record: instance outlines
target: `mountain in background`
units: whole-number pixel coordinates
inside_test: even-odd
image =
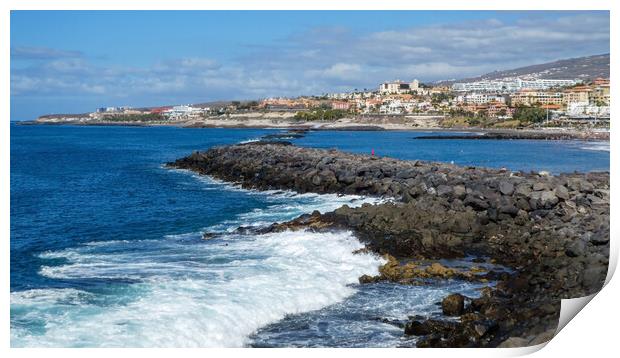
[[[473,82],[485,80],[498,80],[506,78],[517,77],[524,79],[574,79],[591,80],[600,77],[605,78],[609,78],[610,74],[610,54],[603,54],[584,57],[565,59],[547,63],[532,65],[514,69],[491,72],[477,77],[454,80],[439,81],[437,84],[442,85],[449,85],[458,82]]]

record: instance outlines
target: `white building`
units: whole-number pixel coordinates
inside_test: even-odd
[[[567,114],[572,117],[597,117],[610,118],[610,106],[599,106],[591,105],[587,102],[575,102],[573,103],[569,103],[567,107]]]
[[[468,92],[472,91],[483,92],[516,92],[525,89],[542,90],[557,87],[573,86],[582,82],[581,80],[576,79],[572,80],[566,79],[546,79],[524,80],[518,78],[514,79],[509,79],[490,81],[483,81],[464,83],[456,83],[452,85],[452,90],[460,92]]]
[[[456,98],[457,103],[472,104],[484,104],[493,102],[500,103],[505,103],[506,101],[505,97],[500,95],[485,93],[468,93],[470,94],[460,95]]]
[[[194,115],[196,115],[203,111],[199,108],[197,108],[186,105],[181,105],[179,106],[175,106],[170,109],[163,112],[163,114],[170,118],[179,118]]]
[[[393,100],[382,104],[379,108],[379,113],[395,115],[408,113],[412,113],[419,108],[419,103],[415,101],[409,101]]]
[[[452,90],[459,92],[505,92],[503,91],[509,92],[518,90],[513,83],[504,82],[500,81],[477,81],[479,82],[461,83],[456,83],[452,85]]]
[[[382,94],[401,94],[408,93],[412,91],[417,91],[419,88],[419,81],[416,79],[409,83],[398,80],[390,82],[385,82],[379,85],[379,92]]]
[[[581,80],[573,79],[575,80],[563,79],[546,79],[526,80],[516,79],[517,82],[521,89],[526,89],[541,90],[560,87],[573,86],[582,82]]]

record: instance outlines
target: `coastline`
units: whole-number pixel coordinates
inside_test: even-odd
[[[14,122],[20,125],[60,125],[155,127],[204,128],[253,129],[272,129],[322,131],[397,131],[458,133],[489,134],[499,135],[499,138],[465,137],[442,137],[437,139],[492,139],[571,140],[602,141],[610,141],[610,130],[581,130],[569,128],[530,128],[518,129],[466,127],[421,126],[419,122],[407,122],[400,120],[394,121],[387,118],[382,121],[359,120],[347,118],[332,122],[314,121],[297,121],[279,118],[245,118],[243,119],[213,119],[167,122],[131,122],[80,120],[48,120],[22,121]]]
[[[168,163],[169,167],[182,168],[258,190],[289,189],[301,192],[356,194],[390,197],[396,201],[356,208],[342,207],[332,212],[307,214],[288,222],[271,225],[260,232],[278,232],[288,230],[309,230],[317,232],[352,230],[370,251],[385,257],[388,262],[379,269],[379,276],[360,276],[361,285],[386,281],[406,285],[426,285],[429,279],[497,281],[496,286],[483,289],[481,298],[468,298],[456,293],[446,296],[441,302],[443,317],[410,317],[403,328],[405,336],[417,336],[417,347],[516,347],[543,343],[553,337],[559,315],[560,299],[578,297],[596,292],[602,287],[607,270],[609,251],[609,173],[580,173],[553,175],[467,167],[435,162],[397,160],[325,150],[296,147],[286,142],[258,142],[214,148]],[[453,271],[437,262],[424,267],[419,260],[439,260],[473,255],[475,262],[499,263],[515,270],[513,275],[488,271],[479,276],[472,272]]]
[[[413,334],[408,338],[403,336],[405,328],[409,334],[426,332],[424,330],[436,329],[449,330],[454,333],[465,331],[461,328],[453,327],[451,323],[447,326],[443,320],[442,311],[443,307],[434,303],[439,303],[450,294],[460,294],[464,296],[464,309],[471,310],[479,304],[484,308],[491,307],[488,300],[495,299],[493,296],[488,296],[478,289],[487,286],[493,286],[499,282],[505,282],[502,272],[503,270],[494,271],[495,273],[490,272],[489,268],[494,266],[499,267],[503,265],[495,265],[490,262],[490,257],[468,257],[461,259],[454,260],[454,262],[465,262],[462,264],[458,263],[451,267],[449,259],[446,261],[441,261],[442,266],[432,265],[437,262],[432,259],[426,261],[413,259],[410,262],[407,257],[405,262],[401,257],[391,256],[386,256],[389,265],[382,267],[381,272],[378,272],[378,268],[383,264],[383,260],[377,263],[376,260],[380,258],[375,255],[375,251],[365,250],[358,255],[352,253],[363,247],[359,240],[363,238],[355,229],[356,233],[346,239],[355,244],[353,248],[346,248],[345,256],[356,262],[362,256],[371,256],[375,257],[375,265],[370,269],[358,264],[354,265],[355,269],[355,275],[350,275],[347,281],[349,285],[346,290],[350,290],[354,292],[353,301],[346,300],[342,301],[345,306],[335,305],[340,308],[335,312],[330,308],[320,314],[326,313],[330,317],[335,317],[342,307],[350,308],[352,316],[347,319],[354,323],[348,326],[353,326],[358,327],[363,326],[368,328],[364,331],[368,333],[368,329],[390,332],[388,337],[397,337],[394,339],[401,339],[402,336],[405,343],[401,344],[402,341],[395,340],[389,341],[391,346],[415,346],[418,339]],[[138,145],[132,145],[127,148],[123,148],[124,158],[120,158],[120,163],[127,163],[126,159],[135,157],[139,159],[138,163],[149,163],[150,166],[155,165],[159,168],[153,172],[152,170],[140,171],[140,178],[145,178],[141,180],[131,179],[133,180],[123,180],[122,182],[128,182],[135,183],[135,187],[129,187],[127,191],[137,191],[139,194],[144,187],[148,190],[144,192],[148,198],[159,197],[149,190],[149,185],[144,183],[156,182],[160,181],[152,180],[148,178],[156,178],[163,174],[167,177],[169,176],[173,181],[174,185],[170,185],[170,181],[161,182],[158,192],[164,192],[169,193],[161,196],[163,198],[174,198],[175,201],[148,199],[156,202],[160,202],[166,210],[173,208],[176,210],[186,210],[178,212],[171,219],[183,217],[186,222],[191,222],[190,225],[200,227],[200,232],[194,232],[195,229],[186,230],[178,228],[177,224],[168,225],[164,224],[163,231],[165,235],[162,240],[167,243],[171,241],[167,234],[175,234],[171,236],[178,236],[178,245],[187,248],[188,255],[195,255],[197,249],[199,250],[202,245],[196,246],[192,245],[188,246],[188,237],[183,235],[186,232],[193,232],[192,237],[199,245],[204,239],[208,239],[204,246],[217,248],[218,244],[223,243],[232,243],[225,240],[228,238],[217,235],[222,231],[222,226],[210,226],[217,224],[224,218],[215,214],[208,215],[209,219],[205,223],[204,213],[216,212],[216,210],[212,210],[214,203],[205,206],[205,203],[208,203],[215,198],[219,197],[220,190],[207,183],[217,182],[221,183],[216,185],[219,189],[220,185],[229,186],[227,182],[222,183],[218,180],[213,181],[209,178],[197,178],[197,174],[184,171],[181,173],[175,170],[166,170],[159,165],[165,161],[169,161],[189,154],[191,150],[196,149],[210,148],[217,145],[228,144],[232,145],[236,143],[245,143],[257,140],[261,142],[281,140],[280,141],[290,140],[293,142],[297,142],[290,139],[298,138],[306,133],[303,131],[291,131],[288,133],[282,130],[259,131],[249,130],[207,130],[203,131],[198,129],[185,131],[176,128],[166,127],[168,128],[139,129],[128,127],[124,129],[121,127],[115,127],[83,128],[75,126],[56,127],[32,127],[28,128],[25,126],[21,128],[17,126],[12,128],[15,134],[19,138],[25,139],[23,136],[18,136],[19,132],[29,132],[38,135],[44,134],[47,132],[55,135],[64,134],[78,142],[84,141],[84,138],[94,138],[97,140],[89,141],[97,144],[93,147],[95,154],[102,148],[111,148],[113,154],[118,145],[109,145],[109,143],[118,143],[122,137],[122,142],[126,142],[137,143]],[[286,195],[287,199],[281,201],[284,205],[276,205],[277,208],[289,213],[291,213],[291,207],[295,207],[294,212],[290,215],[286,217],[279,217],[282,219],[275,219],[270,215],[265,217],[264,212],[259,212],[255,217],[253,213],[251,217],[243,216],[238,220],[233,220],[230,224],[225,227],[229,230],[234,230],[239,227],[244,227],[249,238],[253,238],[255,235],[251,228],[249,228],[245,225],[254,223],[261,222],[259,229],[267,229],[270,224],[274,222],[285,222],[292,220],[300,215],[312,213],[315,210],[319,210],[323,213],[327,213],[336,209],[340,206],[344,204],[352,206],[357,206],[362,203],[350,201],[343,199],[348,196],[342,196],[335,194],[325,194],[330,197],[329,202],[329,209],[321,204],[321,208],[310,208],[304,206],[298,210],[298,205],[292,204],[298,200],[304,203],[308,199],[296,199],[290,198]],[[341,138],[355,145],[367,146],[368,138],[382,137],[391,138],[398,138],[401,140],[395,143],[396,148],[401,148],[402,142],[411,143],[412,149],[416,146],[416,142],[410,139],[419,134],[405,132],[401,133],[393,132],[373,133],[375,132],[350,132],[346,133],[332,132],[313,133],[307,133],[310,138],[308,138],[310,143],[313,143],[313,147],[322,147],[326,149],[332,148],[336,143],[340,143]],[[339,223],[339,221],[330,220],[328,216],[323,217],[309,214],[311,216],[304,216],[304,218],[288,224],[291,230],[295,230],[303,222],[300,220],[305,220],[304,226],[308,227],[310,231],[308,234],[313,239],[308,241],[311,245],[308,252],[316,256],[317,251],[321,257],[323,245],[321,245],[321,238],[324,234],[330,237],[343,237],[342,232],[334,233],[313,233],[312,230],[338,230],[338,228],[329,226],[333,222]],[[351,213],[339,211],[338,214],[340,218],[350,218],[354,219],[357,215],[361,215],[359,222],[367,222],[369,226],[382,225],[378,227],[377,234],[386,227],[394,227],[398,231],[406,233],[399,228],[399,224],[393,225],[389,222],[383,223],[384,218],[390,221],[399,217],[396,213],[398,209],[392,209],[390,205],[382,207],[381,211],[371,207],[361,209],[357,209]],[[264,338],[279,329],[285,331],[288,324],[292,322],[304,321],[316,316],[313,314],[303,314],[296,318],[279,321],[270,328],[264,327],[263,335],[250,338],[252,342],[258,342],[258,347],[265,343],[269,344],[269,340]],[[391,312],[399,312],[396,314],[390,314],[388,310],[382,311],[370,311],[363,309],[368,306],[362,303],[367,301],[360,302],[357,297],[359,296],[364,297],[368,293],[378,293],[371,302],[391,302],[392,308],[390,308]],[[516,146],[517,147],[535,147],[539,146],[546,147],[581,147],[584,143],[577,145],[574,143],[544,143],[540,142],[536,143],[528,143],[524,142],[518,143],[513,143],[503,142],[497,144],[499,148]],[[363,164],[369,164],[371,173],[376,171],[372,168],[377,166],[384,176],[391,171],[390,166],[381,162],[388,153],[384,153],[380,149],[377,159],[368,159],[370,156],[364,156]],[[429,170],[429,174],[436,174],[442,176],[443,172],[443,165],[438,164],[435,172],[432,166],[428,166],[422,160],[416,168],[425,171]],[[270,191],[261,193],[252,193],[252,197],[265,196],[270,198],[265,200],[267,207],[273,207],[274,202],[272,202],[273,196],[279,196],[279,192]],[[285,234],[296,237],[307,235],[303,232],[289,232],[281,233],[276,231],[281,229],[285,229],[285,226],[269,228],[274,232],[265,233],[266,236]],[[100,167],[98,166],[105,164],[98,161],[92,161],[88,160],[87,163],[91,163],[92,166],[90,170],[80,170],[84,173],[91,173],[90,176],[103,177],[107,177],[92,169]],[[33,152],[37,152],[36,147],[32,147],[31,141],[24,141],[23,152],[26,158],[31,158]],[[330,166],[333,164],[328,162],[322,163],[316,162],[312,161],[297,161],[301,166],[305,168],[306,164],[310,166],[310,168],[325,165]],[[327,267],[325,276],[333,280],[341,274],[332,267]],[[474,315],[465,316],[474,318],[473,322],[484,330],[484,320],[481,324],[478,315],[481,309],[474,311]],[[377,181],[373,183],[367,183],[372,185],[365,190],[371,189],[378,185],[380,190],[388,182],[387,178],[381,178],[381,182]],[[434,189],[439,192],[443,192],[446,188],[437,186],[433,179],[428,182],[432,185],[427,187],[428,191]],[[141,143],[151,143],[154,138],[164,139],[164,141],[158,140],[161,145],[150,147],[138,144]],[[422,309],[418,309],[411,306],[420,300],[429,303]],[[551,308],[548,312],[542,312],[545,316],[550,315],[549,320],[545,319],[551,326],[553,322],[553,316],[554,312]],[[314,276],[313,272],[309,270],[308,272],[313,274],[307,278],[308,282],[315,282],[320,281],[320,275]],[[66,158],[69,164],[67,167],[74,171],[73,155],[68,155]],[[138,240],[135,247],[141,247],[146,246],[145,251],[152,252],[153,248],[151,244],[145,246]],[[109,168],[114,168],[117,164],[111,164],[111,166],[101,168],[101,173],[114,172],[114,169],[110,170]],[[120,254],[124,254],[125,244],[120,242],[118,245],[114,244]],[[388,340],[384,343],[377,341],[370,341],[366,346],[383,345],[388,345]],[[140,195],[132,202],[133,195],[128,195],[127,199],[129,203],[136,202],[140,202],[140,200],[144,196]],[[283,255],[284,260],[291,260],[296,263],[292,266],[304,267],[297,260],[293,260],[287,255]],[[147,151],[160,154],[149,154],[147,158],[139,154],[143,149],[141,148],[147,148]],[[113,178],[105,187],[115,187],[119,181]],[[410,220],[415,224],[415,218],[407,214],[412,213],[408,210],[403,212],[409,221]],[[320,267],[319,260],[312,259],[310,263],[310,267]],[[433,147],[438,143],[440,148],[442,143],[431,142],[426,142],[423,146]],[[187,295],[188,299],[199,301],[200,294],[195,295]],[[262,252],[264,244],[260,244],[260,240],[256,240],[258,243],[256,252]],[[449,163],[451,158],[446,158],[442,157],[433,160],[443,161],[443,163]],[[545,165],[539,165],[532,170],[545,170],[549,167]],[[92,322],[92,317],[85,317],[78,322]],[[309,196],[315,196],[315,194],[302,194],[294,197],[305,198]],[[211,317],[201,312],[196,316],[201,316],[200,320],[209,319],[204,316]],[[410,285],[401,284],[399,281],[404,280],[411,280],[412,280]],[[386,293],[393,288],[395,292],[399,292],[398,297],[393,294]],[[486,164],[483,162],[470,163],[477,167]],[[473,267],[480,269],[484,268],[488,271],[484,272],[474,271]],[[413,292],[419,292],[414,300],[409,294]],[[280,339],[284,342],[291,342],[284,337],[274,340],[275,343]],[[230,192],[238,192],[239,186],[235,185]],[[357,312],[362,313],[367,319],[360,320],[359,316]],[[409,159],[413,161],[415,157],[408,156],[400,158],[405,160]],[[76,211],[77,218],[81,217],[82,209]],[[426,280],[434,281],[438,279],[439,283],[428,283],[425,285]],[[70,253],[75,252],[82,252],[78,246],[75,250],[69,251]],[[204,234],[204,230],[211,234],[207,237],[200,237]],[[256,314],[263,311],[258,307],[253,311]],[[415,318],[409,318],[410,314],[416,314],[421,316]],[[355,165],[356,169],[363,169],[365,165]],[[509,305],[499,304],[495,307],[512,307]],[[175,288],[170,292],[175,292],[179,285],[169,285]],[[238,312],[238,307],[231,308],[231,312]],[[54,336],[52,333],[47,339],[54,341]],[[24,162],[28,163],[32,160],[19,160],[20,164]],[[104,254],[107,249],[103,248],[98,254]],[[241,232],[234,232],[234,235],[246,235]],[[247,332],[240,334],[235,335],[247,337]],[[462,217],[459,212],[457,215],[453,215],[453,218]],[[90,181],[82,180],[86,187]],[[233,200],[232,203],[243,202],[243,200]],[[294,312],[296,309],[287,309],[286,312]],[[463,143],[466,145],[477,145],[477,143]],[[336,152],[327,151],[332,157]],[[446,224],[448,227],[453,224],[446,220]],[[359,153],[369,153],[369,150],[363,150]],[[357,172],[351,172],[351,174],[360,177]],[[360,188],[368,185],[360,182]],[[89,277],[80,273],[82,279]],[[65,195],[61,195],[59,200],[64,200]],[[260,156],[255,159],[258,162],[262,160]],[[207,185],[207,190],[203,190],[203,184]],[[458,307],[459,296],[455,296]],[[493,143],[486,143],[485,145],[495,146]],[[228,193],[229,189],[221,190],[222,192]],[[364,282],[358,286],[358,279]],[[92,136],[98,133],[102,133],[105,135]],[[425,322],[427,319],[432,319],[436,321]],[[156,346],[157,342],[147,341]],[[441,244],[441,238],[437,240],[437,244]],[[117,215],[110,213],[112,219]],[[390,140],[390,145],[394,146],[394,142]],[[201,194],[205,194],[195,199],[193,198]],[[431,206],[429,212],[435,212]],[[241,243],[246,240],[234,240]],[[495,329],[494,326],[489,326],[488,329]],[[318,336],[316,342],[322,342]],[[449,320],[456,320],[453,315]],[[187,188],[184,183],[192,185]],[[169,227],[175,228],[171,233]],[[37,339],[36,336],[32,336],[33,341]],[[171,332],[169,334],[172,336],[178,337]],[[93,210],[97,211],[97,207],[93,206]],[[335,289],[330,284],[329,289]],[[466,289],[462,289],[458,287],[469,287]],[[225,132],[226,138],[221,137]],[[556,306],[545,306],[545,307],[552,308]],[[454,179],[452,175],[449,175],[450,179]],[[238,183],[239,179],[232,179]],[[415,189],[413,193],[419,195]],[[155,261],[149,259],[149,262],[159,262]],[[274,158],[277,164],[279,159]],[[121,337],[114,336],[116,340]],[[98,138],[104,139],[103,143]],[[136,167],[134,164],[129,169]],[[152,303],[157,304],[157,301],[152,301]],[[366,139],[360,141],[360,137]],[[501,168],[498,164],[495,168]],[[175,205],[180,202],[183,205]],[[229,250],[225,246],[223,250]],[[335,290],[340,293],[343,290]],[[439,344],[437,341],[431,344]],[[318,172],[322,175],[327,173]],[[60,268],[52,269],[53,270],[60,270]],[[208,302],[211,300],[203,300],[202,301]],[[281,174],[287,176],[286,172]],[[252,203],[253,199],[247,201]],[[53,141],[42,141],[45,142],[55,142]],[[112,153],[111,157],[116,158]],[[429,157],[421,157],[423,158],[430,159]],[[254,174],[247,177],[254,177]],[[416,264],[415,268],[411,263]],[[182,309],[178,312],[185,312]],[[531,171],[524,169],[528,173]],[[572,170],[567,170],[567,172],[572,172]],[[441,219],[441,215],[436,217]],[[467,271],[462,269],[467,267]],[[96,340],[91,344],[96,344]],[[246,198],[244,195],[239,197]],[[473,301],[477,304],[472,305]],[[107,200],[105,197],[101,200]],[[217,200],[219,203],[223,200]],[[255,211],[246,211],[249,213]],[[462,223],[463,219],[458,221]],[[177,238],[173,240],[176,243]],[[175,243],[174,248],[178,246]],[[479,260],[485,260],[481,263]],[[483,283],[482,280],[488,280]],[[211,284],[205,281],[205,284]],[[316,142],[317,139],[322,141]],[[39,157],[45,158],[44,155]],[[63,250],[58,252],[64,253]],[[81,150],[78,154],[82,154]],[[88,157],[92,157],[91,153]],[[386,171],[382,171],[385,167]],[[150,172],[152,176],[148,176]],[[370,198],[368,195],[364,197]],[[353,232],[354,230],[346,230]],[[445,333],[450,335],[453,333]],[[335,146],[340,148],[340,145]],[[487,151],[482,152],[487,154]],[[441,179],[441,176],[436,179]],[[361,336],[365,335],[362,332]],[[535,336],[540,336],[540,333]],[[413,151],[415,156],[415,149]],[[82,161],[75,161],[78,163]],[[467,166],[467,164],[460,164]],[[30,235],[36,237],[37,235]],[[252,306],[250,303],[250,310]],[[409,177],[405,182],[410,179]],[[360,303],[361,305],[356,308]],[[324,150],[322,153],[326,153]],[[264,179],[270,178],[270,176]],[[318,196],[322,196],[320,193]],[[241,210],[244,212],[247,210]],[[432,334],[438,334],[437,332]],[[413,321],[409,322],[410,319]],[[176,143],[176,145],[171,144]],[[320,226],[327,225],[323,227]]]

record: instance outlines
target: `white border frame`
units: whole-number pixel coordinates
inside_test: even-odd
[[[81,356],[85,354],[96,357],[143,354],[156,357],[167,355],[171,353],[189,356],[250,354],[265,357],[313,356],[317,354],[332,356],[345,354],[366,357],[374,357],[378,355],[408,355],[440,357],[454,355],[468,357],[520,355],[534,352],[545,345],[524,349],[421,349],[413,351],[406,349],[262,349],[251,350],[231,349],[184,349],[180,352],[152,348],[138,351],[127,349],[10,349],[10,328],[9,324],[10,288],[9,244],[10,228],[10,152],[9,148],[10,88],[10,10],[163,10],[232,10],[236,9],[259,10],[610,10],[611,40],[610,48],[612,68],[616,69],[618,54],[616,45],[619,19],[617,15],[619,1],[607,0],[547,0],[543,2],[534,0],[468,0],[444,0],[422,1],[388,0],[364,3],[356,1],[314,0],[283,1],[273,0],[229,0],[225,2],[211,3],[186,0],[92,0],[88,1],[68,0],[51,1],[37,0],[0,0],[0,40],[2,69],[0,73],[2,93],[0,110],[2,114],[1,150],[2,170],[1,182],[2,210],[2,274],[0,279],[4,290],[2,317],[2,344],[4,352],[17,356],[43,355],[52,357]],[[620,300],[620,287],[617,280],[610,282],[600,294],[556,337],[538,354],[551,357],[562,355],[573,357],[586,354],[607,356],[616,349],[618,308]],[[617,262],[618,225],[614,224],[619,215],[612,204],[611,215],[612,258],[610,256],[610,279]],[[618,145],[612,141],[610,170],[613,174],[617,171],[618,161],[615,155]],[[612,97],[619,98],[615,86],[620,80],[615,71],[611,70]],[[619,187],[616,175],[611,175],[611,188]],[[618,118],[619,112],[614,105],[611,117]],[[612,189],[611,201],[615,203],[618,196]],[[612,138],[614,134],[615,122],[612,118]]]

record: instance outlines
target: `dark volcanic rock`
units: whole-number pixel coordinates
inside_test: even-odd
[[[452,139],[463,140],[463,139],[472,140],[556,140],[568,140],[572,139],[591,140],[602,140],[609,139],[608,135],[602,134],[598,135],[594,134],[588,134],[565,132],[525,131],[511,131],[509,132],[489,132],[481,134],[475,134],[457,135],[453,134],[420,136],[413,138],[419,140],[427,140],[431,139],[442,140]]]
[[[514,191],[514,184],[506,180],[504,180],[500,182],[499,187],[500,192],[504,195],[512,195]]]
[[[442,310],[445,315],[452,316],[458,316],[463,314],[465,298],[461,294],[455,293],[457,294],[452,294],[448,296],[443,299],[441,304],[442,306]]]
[[[254,189],[290,189],[300,192],[361,194],[394,198],[394,202],[350,208],[346,205],[330,213],[306,215],[287,223],[275,224],[265,230],[271,231],[304,229],[315,230],[345,229],[354,231],[359,239],[372,251],[400,258],[442,259],[469,255],[489,257],[494,262],[511,267],[517,271],[513,276],[487,274],[490,279],[499,279],[496,290],[468,304],[458,324],[430,330],[418,342],[418,346],[499,346],[504,340],[539,336],[556,326],[560,299],[584,296],[598,291],[606,278],[609,254],[609,173],[566,174],[524,173],[419,161],[407,161],[299,147],[278,143],[254,143],[213,148],[205,152],[197,152],[169,164],[173,167],[188,169]],[[362,277],[359,282],[366,283],[385,279],[407,283],[416,277],[468,279],[438,266],[425,269],[388,262],[378,277]],[[408,332],[421,332],[419,327],[410,326]],[[459,304],[450,314],[462,313]]]

